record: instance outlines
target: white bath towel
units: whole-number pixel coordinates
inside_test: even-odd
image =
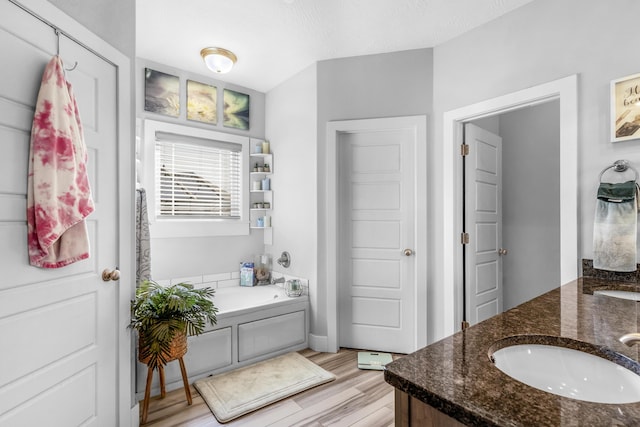
[[[27,215],[29,256],[31,265],[46,268],[58,268],[89,257],[89,242],[85,223],[85,219],[94,209],[86,168],[87,156],[77,104],[70,85],[65,78],[62,62],[56,55],[50,61],[44,71],[38,96],[32,128],[27,189]]]
[[[636,271],[637,262],[636,257],[637,213],[636,188],[635,180],[617,184],[601,183],[598,190],[594,226],[593,253],[593,264],[595,268],[605,270],[623,272],[629,272]]]

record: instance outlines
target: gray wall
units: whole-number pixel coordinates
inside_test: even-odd
[[[132,62],[135,57],[135,1],[127,0],[93,0],[89,1],[83,0],[47,0],[60,9],[130,58]]]
[[[503,142],[503,245],[509,252],[503,259],[503,305],[505,310],[511,308],[546,292],[558,286],[560,279],[560,192],[559,183],[561,170],[559,146],[560,142],[559,101],[551,102],[503,114],[499,119],[499,133]]]
[[[271,149],[274,154],[274,173],[272,177],[272,186],[274,190],[273,223],[273,246],[266,246],[266,252],[271,253],[276,260],[283,250],[291,254],[291,266],[286,270],[274,262],[274,270],[287,274],[308,279],[312,307],[317,307],[318,288],[317,273],[317,231],[318,208],[316,195],[317,179],[317,70],[315,63],[266,94],[266,134],[271,143]],[[318,312],[314,309],[311,314],[311,331],[316,329]]]
[[[318,322],[314,334],[327,335],[326,314],[326,260],[324,256],[326,249],[326,219],[323,214],[326,189],[326,122],[337,120],[390,117],[414,115],[427,115],[428,119],[427,127],[428,141],[431,141],[431,114],[433,102],[433,49],[419,49],[392,53],[322,61],[317,64],[318,84],[318,116],[317,127],[318,183],[317,192],[319,212],[318,225]],[[417,189],[426,198],[427,189]],[[425,166],[428,159],[424,159]]]
[[[142,119],[149,119],[179,124],[227,133],[260,138],[265,138],[265,94],[252,89],[230,84],[210,77],[206,75],[200,75],[141,58],[137,58],[134,66],[136,98],[136,117]],[[180,114],[178,118],[144,111],[145,85],[144,75],[145,67],[180,77]],[[187,79],[215,86],[217,87],[218,101],[218,121],[216,125],[208,124],[186,119],[186,83]],[[222,101],[221,95],[224,88],[248,94],[250,98],[250,128],[246,131],[232,128],[224,127],[221,119]]]
[[[251,89],[228,84],[208,77],[187,72],[143,59],[137,59],[134,68],[136,97],[136,115],[138,119],[149,119],[166,122],[259,138],[265,138],[265,94]],[[255,254],[264,253],[263,232],[253,230],[249,236],[170,238],[154,238],[151,231],[151,269],[153,279],[164,279],[195,276],[205,274],[237,271],[239,263],[246,260],[253,260]],[[212,125],[186,120],[186,79],[217,86],[219,98],[223,87],[249,94],[251,108],[250,129],[245,131],[223,127],[222,120],[219,119],[217,125]],[[181,84],[180,116],[176,118],[165,116],[144,111],[144,67],[178,76]],[[143,127],[139,125],[138,133],[143,139]],[[218,112],[222,108],[219,103]]]
[[[640,3],[635,0],[588,1],[580,0],[536,0],[464,35],[434,48],[434,109],[435,141],[442,141],[444,112],[574,74],[579,74],[578,135],[578,188],[579,257],[590,258],[592,254],[592,232],[598,174],[602,168],[618,159],[627,159],[636,166],[640,165],[640,140],[614,144],[609,141],[609,86],[611,80],[639,72],[638,62],[627,54],[628,41],[638,38],[634,26],[624,24],[624,17],[639,15]],[[428,249],[433,256],[429,270],[429,285],[438,289],[429,302],[431,340],[441,337],[442,319],[451,314],[442,312],[443,300],[442,288],[437,288],[443,276],[443,254],[436,249],[442,244],[444,236],[431,240],[434,246]],[[444,197],[442,190],[442,144],[432,144],[428,162],[434,178],[429,180],[430,205],[429,236],[438,236],[443,223],[442,211],[437,209]]]

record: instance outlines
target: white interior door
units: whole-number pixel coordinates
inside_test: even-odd
[[[502,241],[502,216],[501,165],[502,141],[500,137],[472,124],[465,124],[465,142],[469,147],[469,153],[465,158],[465,210],[464,227],[469,236],[469,243],[465,245],[465,295],[466,319],[471,325],[502,312],[503,301],[502,290],[502,261],[500,252]]]
[[[415,159],[416,133],[409,129],[366,130],[340,133],[338,137],[338,156],[339,162],[338,185],[339,193],[338,290],[339,345],[343,347],[406,353],[416,350],[415,304],[416,300],[415,259],[413,252],[416,239],[414,218],[415,194]]]
[[[3,154],[0,158],[0,167],[4,172],[0,185],[0,257],[3,267],[3,279],[0,283],[0,426],[113,426],[118,424],[116,400],[117,366],[117,301],[118,281],[103,282],[101,275],[103,268],[115,268],[117,260],[118,198],[116,152],[116,72],[114,67],[68,39],[61,37],[60,52],[67,68],[78,62],[77,69],[66,73],[73,86],[82,119],[89,158],[88,168],[96,209],[87,219],[91,258],[57,269],[40,269],[29,265],[27,256],[26,191],[30,130],[41,77],[46,64],[56,51],[57,40],[51,28],[9,2],[0,2],[0,47],[5,65],[0,73],[0,139],[3,143]]]

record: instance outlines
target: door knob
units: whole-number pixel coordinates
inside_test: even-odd
[[[503,255],[507,255],[507,249],[501,248],[498,250],[498,254],[502,256]]]
[[[405,256],[409,256],[413,255],[413,251],[414,250],[406,248],[403,252]]]
[[[116,269],[112,270],[106,269],[102,272],[102,280],[106,282],[109,281],[115,281],[119,280],[120,277],[120,273],[116,266]]]

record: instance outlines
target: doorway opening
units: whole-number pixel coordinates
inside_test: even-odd
[[[454,196],[443,201],[443,247],[445,256],[443,262],[443,301],[444,305],[443,336],[449,335],[460,329],[464,317],[463,254],[462,244],[458,244],[463,231],[462,157],[458,155],[463,140],[464,123],[529,107],[555,100],[559,101],[560,142],[559,159],[561,167],[560,182],[560,282],[558,286],[575,279],[578,273],[577,201],[577,75],[564,78],[444,113],[443,182],[444,194],[451,194]]]
[[[552,99],[547,102],[464,123],[464,144],[468,147],[463,158],[463,226],[469,241],[463,247],[464,262],[463,309],[464,321],[472,325],[511,308],[553,289],[560,281],[560,176],[562,172],[559,158],[560,140],[559,99]]]

